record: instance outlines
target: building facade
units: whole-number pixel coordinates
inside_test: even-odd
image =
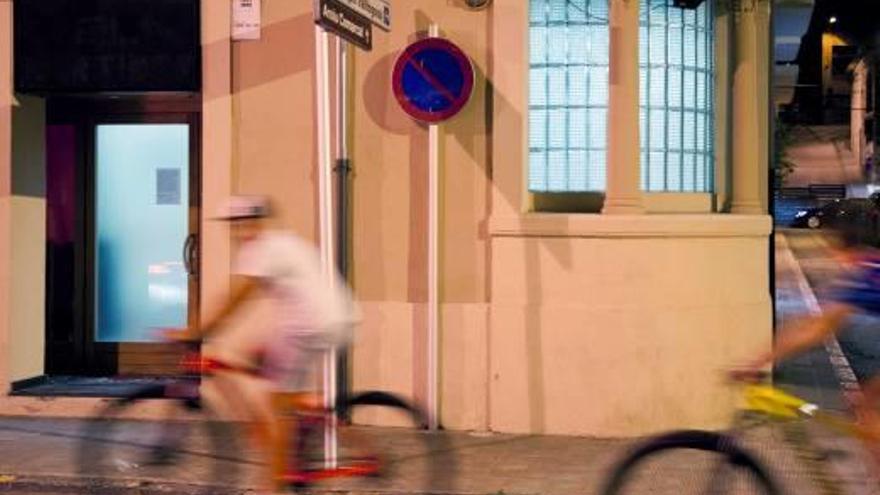
[[[350,280],[365,316],[349,361],[353,389],[381,388],[424,399],[428,389],[427,293],[428,129],[402,112],[392,92],[391,70],[400,52],[434,25],[470,57],[477,77],[473,97],[461,113],[440,127],[440,262],[439,419],[444,428],[557,434],[632,435],[678,427],[721,427],[727,420],[736,399],[717,374],[718,370],[769,344],[772,332],[768,198],[770,114],[770,4],[769,0],[708,1],[695,10],[682,10],[657,0],[497,0],[484,10],[469,10],[464,2],[393,1],[393,30],[375,32],[372,51],[349,54],[351,187]],[[189,126],[190,167],[197,166],[191,197],[182,199],[181,231],[197,232],[199,277],[188,283],[187,307],[208,310],[227,286],[232,254],[225,225],[209,219],[231,193],[262,193],[276,199],[280,224],[319,243],[316,113],[316,45],[311,2],[263,0],[260,40],[230,41],[230,2],[201,0],[201,90],[194,95],[139,94],[139,113],[195,115]],[[0,382],[7,391],[53,370],[53,295],[58,294],[52,265],[53,209],[64,196],[53,189],[60,179],[55,164],[64,147],[45,135],[63,131],[68,103],[51,94],[25,95],[13,91],[11,43],[0,43],[0,290]],[[78,366],[90,366],[89,359],[113,360],[115,371],[137,370],[157,348],[129,337],[95,338],[107,316],[100,307],[81,327],[92,334]],[[88,414],[95,399],[9,397],[0,398],[0,412],[36,414]],[[253,317],[233,328],[221,347],[244,347],[261,324]],[[0,38],[12,40],[12,3],[0,2]],[[101,143],[117,142],[97,125],[91,149],[101,171]],[[85,216],[100,219],[101,177],[87,178],[100,201]],[[85,264],[81,280],[98,280],[100,268]],[[158,289],[134,299],[173,297]],[[182,177],[155,172],[185,190]],[[97,291],[89,282],[70,291]],[[112,353],[100,346],[116,338]]]

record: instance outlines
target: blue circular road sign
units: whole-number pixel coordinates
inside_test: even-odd
[[[465,106],[471,95],[474,83],[474,72],[469,58],[453,42],[440,38],[427,38],[411,44],[398,58],[393,71],[393,88],[395,96],[402,107],[409,115],[418,120],[430,123],[437,123],[450,118],[456,114]]]

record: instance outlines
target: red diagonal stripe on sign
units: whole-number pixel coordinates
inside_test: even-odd
[[[453,103],[456,101],[456,97],[437,79],[428,71],[423,67],[418,64],[411,58],[408,63],[414,69],[436,90],[440,92],[443,97],[447,99],[449,103]]]

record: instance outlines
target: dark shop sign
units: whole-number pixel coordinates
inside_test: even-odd
[[[337,0],[315,0],[315,22],[326,30],[336,34],[364,50],[368,51],[372,50],[372,21],[344,5]]]

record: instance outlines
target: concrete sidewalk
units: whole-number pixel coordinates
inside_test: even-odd
[[[389,480],[328,483],[320,486],[321,490],[344,491],[351,493],[383,493],[537,494],[558,495],[599,493],[599,488],[614,464],[633,444],[634,440],[603,440],[587,438],[489,434],[441,433],[446,445],[444,451],[418,452],[418,435],[435,435],[392,428],[366,428],[362,433],[373,437],[382,451],[397,459],[394,473]],[[184,471],[176,471],[164,478],[127,478],[124,469],[107,484],[107,491],[79,489],[84,483],[77,467],[77,447],[83,440],[83,420],[68,419],[4,418],[0,423],[0,492],[19,493],[37,493],[36,487],[41,487],[41,493],[205,493],[189,491],[184,483],[204,483],[210,463],[217,461],[208,455],[192,459]],[[762,428],[748,431],[741,440],[759,458],[788,493],[809,494],[830,493],[821,489],[790,443],[791,431]],[[684,451],[665,458],[652,477],[647,493],[661,495],[686,494],[681,485],[705,486],[700,481],[708,478],[711,464],[704,453]],[[810,430],[809,434],[821,446],[838,451],[828,463],[842,465],[843,469],[833,469],[834,477],[831,482],[841,494],[866,494],[871,492],[862,473],[853,467],[852,446],[842,449],[839,443],[829,444]],[[252,450],[238,446],[232,461],[225,457],[229,469],[239,469],[235,484],[209,493],[246,493],[255,486],[260,467]],[[442,471],[439,486],[426,486],[424,470],[437,467]],[[124,430],[135,439],[139,430],[151,426],[150,422],[126,422]]]

